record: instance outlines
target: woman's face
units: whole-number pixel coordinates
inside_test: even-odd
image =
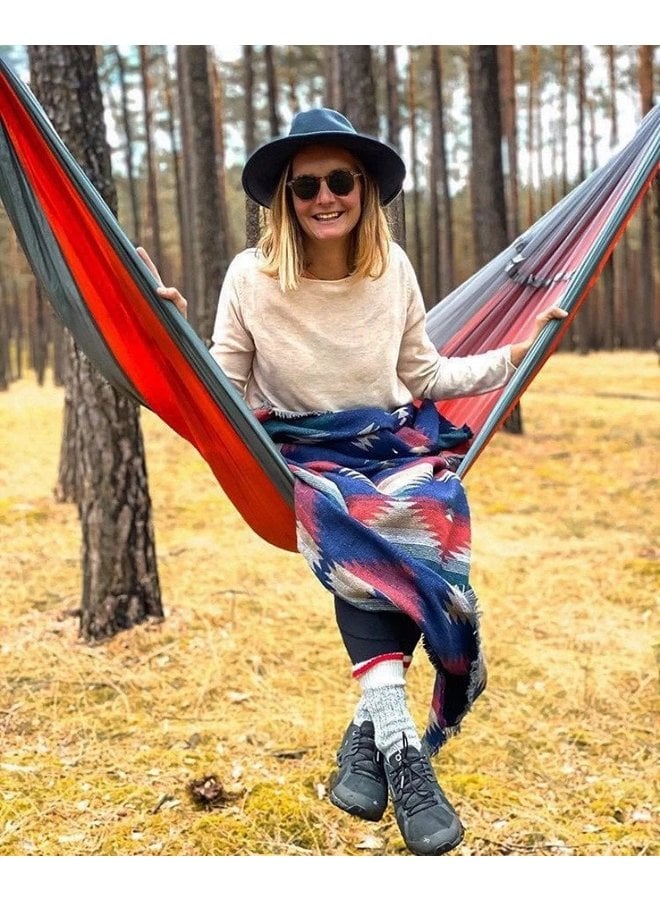
[[[348,237],[359,221],[361,213],[362,179],[357,177],[351,192],[343,197],[332,193],[325,180],[321,180],[318,194],[310,200],[300,200],[292,190],[293,205],[299,223],[306,238],[314,242],[331,242],[336,241],[348,244]],[[357,160],[352,154],[341,148],[318,146],[311,146],[300,151],[292,161],[290,179],[302,175],[326,176],[335,169],[347,169],[354,173],[359,171]]]

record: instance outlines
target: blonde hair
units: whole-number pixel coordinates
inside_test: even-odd
[[[298,289],[305,267],[302,232],[286,184],[290,176],[290,162],[280,177],[270,209],[265,210],[263,233],[257,246],[263,260],[261,269],[265,274],[278,279],[282,292]],[[357,167],[362,174],[361,216],[351,235],[348,264],[352,277],[359,278],[379,278],[386,270],[389,260],[389,243],[391,236],[388,221],[380,204],[378,186],[356,158]]]

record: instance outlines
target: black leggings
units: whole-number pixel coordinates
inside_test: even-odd
[[[378,611],[369,611],[358,608],[339,597],[335,596],[335,615],[340,632],[352,663],[355,665],[385,654],[401,653],[405,656],[411,656],[421,636],[421,632],[418,626],[412,619],[402,612]]]

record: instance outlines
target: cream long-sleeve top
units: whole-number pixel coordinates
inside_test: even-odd
[[[348,408],[375,406],[391,410],[420,398],[438,399],[484,393],[504,386],[515,369],[511,361],[510,345],[470,357],[440,357],[425,331],[425,307],[412,265],[400,245],[391,244],[388,270],[378,279],[344,279],[332,282],[304,278],[296,291],[282,293],[277,280],[260,272],[258,253],[252,248],[239,253],[231,262],[222,285],[210,352],[252,409],[263,408],[299,413],[343,410]]]

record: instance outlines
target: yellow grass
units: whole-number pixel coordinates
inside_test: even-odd
[[[335,750],[357,698],[329,599],[300,557],[268,546],[248,530],[194,450],[149,414],[143,414],[166,620],[125,632],[106,644],[90,648],[79,641],[74,617],[79,595],[79,531],[75,511],[51,498],[59,450],[62,392],[24,380],[0,396],[0,855],[402,855],[406,852],[391,813],[375,825],[349,817],[330,805],[326,792]],[[483,637],[489,663],[489,689],[437,760],[436,771],[467,827],[458,855],[648,855],[657,853],[657,651],[658,531],[656,479],[660,400],[657,358],[651,354],[618,353],[554,356],[528,392],[523,405],[526,437],[498,434],[467,479],[474,520],[473,582],[481,600]],[[214,773],[230,797],[224,808],[200,810],[188,795],[188,783]],[[423,727],[431,688],[431,668],[420,653],[409,675],[414,714]]]

